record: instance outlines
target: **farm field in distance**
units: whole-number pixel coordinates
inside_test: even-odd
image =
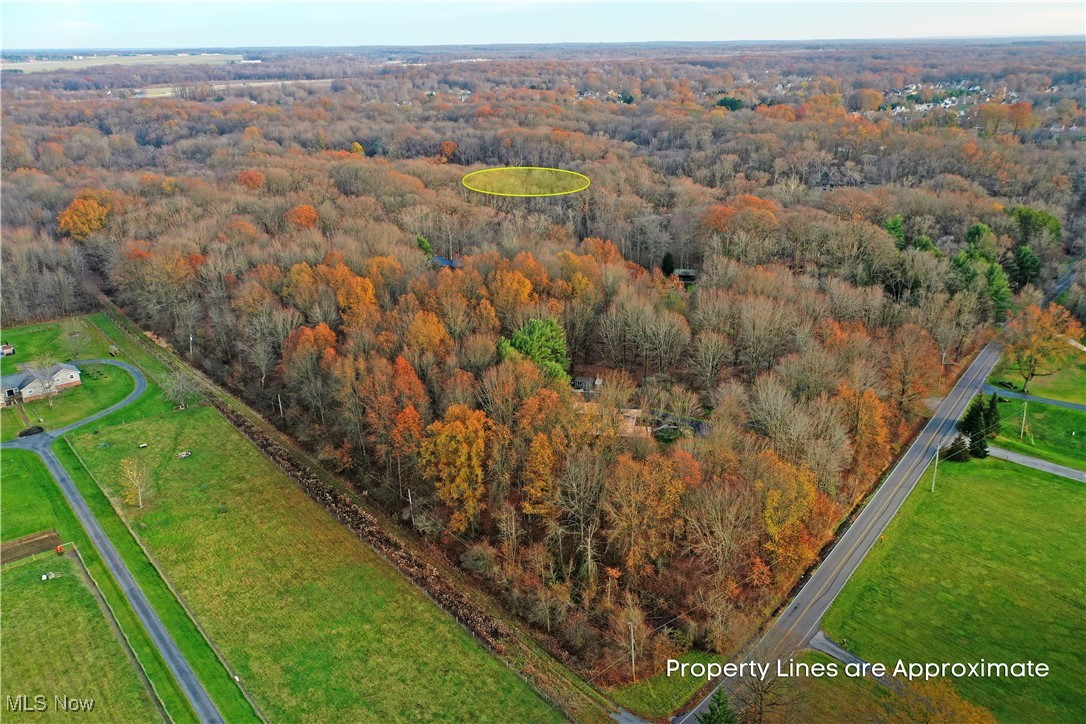
[[[997,718],[1010,721],[1071,721],[1086,705],[1086,695],[1077,676],[1082,664],[1080,642],[1086,634],[1086,582],[1081,574],[1086,563],[1081,534],[1086,527],[1086,492],[1081,483],[990,458],[962,463],[940,462],[935,494],[929,492],[930,469],[885,532],[885,537],[869,554],[827,613],[822,626],[831,638],[865,660],[892,664],[898,660],[948,662],[985,660],[998,662],[1043,661],[1051,667],[1049,677],[1029,679],[966,678],[953,680],[964,698],[990,709]]]
[[[200,54],[178,55],[152,54],[126,54],[124,55],[86,55],[78,59],[42,60],[15,62],[5,62],[0,65],[0,71],[20,71],[24,73],[33,73],[63,70],[79,70],[108,65],[132,66],[143,65],[195,65],[222,64],[244,60],[243,54]]]

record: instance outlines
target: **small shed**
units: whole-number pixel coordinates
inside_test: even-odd
[[[674,273],[685,286],[690,286],[697,282],[698,270],[687,268],[683,268],[681,269],[675,269]]]

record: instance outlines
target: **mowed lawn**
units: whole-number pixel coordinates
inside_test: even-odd
[[[0,357],[0,374],[7,375],[19,371],[19,365],[32,363],[36,361],[63,362],[77,356],[84,359],[108,356],[109,342],[86,318],[77,317],[62,321],[53,321],[0,329],[0,342],[13,345],[17,352],[12,356]],[[73,355],[72,341],[69,337],[70,331],[77,331],[83,340],[78,346],[78,355]]]
[[[122,400],[134,388],[134,382],[126,372],[106,365],[90,365],[76,362],[82,373],[80,386],[63,390],[56,397],[29,402],[16,408],[4,408],[0,414],[0,440],[13,440],[23,428],[32,425],[40,425],[46,429],[53,429],[70,424]],[[0,371],[4,375],[17,373],[22,365],[49,364],[72,360],[74,351],[83,359],[107,357],[110,343],[102,333],[84,317],[77,317],[59,321],[45,322],[0,330],[0,340],[16,347],[15,356],[0,357]]]
[[[42,494],[41,485],[44,479],[52,482],[44,465],[32,452],[17,450],[5,450],[0,458],[0,541],[10,541],[38,532],[58,528],[51,499]],[[56,496],[61,496],[58,488]]]
[[[3,721],[34,721],[73,716],[90,721],[161,721],[162,717],[138,675],[133,659],[128,655],[104,611],[85,582],[77,562],[68,556],[61,557],[50,555],[13,562],[0,569],[0,646],[2,653],[0,660],[0,698],[28,695],[45,695],[48,709],[43,713],[4,711]],[[54,695],[93,700],[91,713],[67,714],[54,710]],[[58,576],[43,582],[41,575],[51,571]]]
[[[1086,470],[1086,412],[1038,403],[1004,398],[999,406],[1001,413],[1000,435],[990,443],[999,447],[1035,457],[1079,470]],[[1024,407],[1026,416],[1025,433],[1020,437]]]
[[[1029,395],[1086,405],[1086,352],[1078,352],[1070,365],[1055,374],[1037,377],[1030,384]],[[1013,362],[1003,362],[989,378],[990,383],[997,386],[1004,382],[1010,384],[1015,391],[1021,391],[1023,380]]]
[[[182,412],[73,433],[68,438],[111,497],[125,511],[143,541],[271,721],[342,720],[545,721],[561,717],[539,696],[366,546],[307,497],[211,407],[197,407]],[[119,470],[124,458],[132,458],[154,474],[143,511],[120,503]],[[193,456],[179,460],[175,453],[188,450]]]
[[[963,696],[1007,721],[1077,721],[1086,709],[1086,656],[1081,645],[1086,636],[1086,487],[1071,480],[990,458],[962,463],[942,462],[934,495],[926,485],[918,486],[826,615],[822,625],[830,636],[864,659],[893,665],[898,659],[921,662],[1045,662],[1051,669],[1049,677],[1029,679],[967,678],[953,680]]]

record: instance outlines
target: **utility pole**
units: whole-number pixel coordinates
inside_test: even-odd
[[[193,336],[191,333],[189,336],[189,356],[191,360],[193,353]]]
[[[934,493],[935,489],[936,479],[939,459],[940,457],[940,449],[937,445],[934,457],[934,465],[932,481],[931,488],[931,492]]]
[[[1022,439],[1024,435],[1024,430],[1026,422],[1026,412],[1028,404],[1028,400],[1023,400],[1023,411],[1021,424],[1020,431],[1020,439]]]
[[[630,635],[630,644],[631,666],[631,679],[635,681],[636,677],[635,644],[634,641],[634,621],[629,621]]]

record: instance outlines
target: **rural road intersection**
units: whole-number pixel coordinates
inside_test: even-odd
[[[170,635],[91,511],[66,470],[50,449],[54,441],[71,430],[87,424],[125,407],[141,396],[147,388],[147,381],[143,374],[129,363],[110,359],[79,360],[79,364],[104,364],[122,368],[134,378],[136,385],[134,390],[120,402],[68,426],[3,443],[1,447],[32,451],[41,458],[61,489],[71,507],[169,668],[201,722],[216,724],[223,722],[223,718]]]

